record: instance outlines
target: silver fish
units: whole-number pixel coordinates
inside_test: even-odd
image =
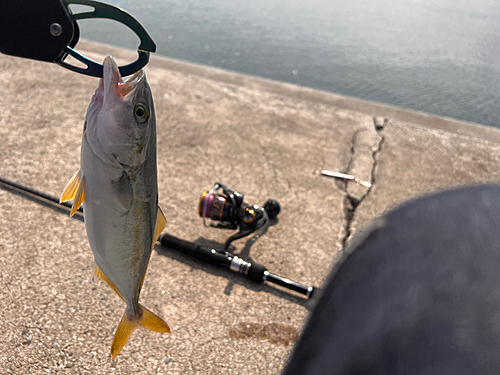
[[[113,360],[125,345],[134,329],[142,327],[159,332],[171,332],[168,324],[155,314],[139,304],[139,297],[154,244],[167,223],[158,203],[156,136],[156,122],[152,94],[144,72],[140,71],[123,81],[117,65],[110,55],[104,59],[104,74],[87,110],[81,149],[81,168],[68,183],[61,197],[61,202],[73,199],[72,216],[83,202],[86,231],[96,264],[94,276],[103,279],[126,303],[126,309],[115,334],[111,349]]]

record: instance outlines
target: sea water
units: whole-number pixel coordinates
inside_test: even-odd
[[[106,0],[107,3],[123,8],[140,21],[156,43],[158,54],[174,58],[281,81],[452,118],[500,127],[500,2],[491,0],[442,0],[438,1],[410,0],[232,0]],[[117,26],[114,21],[78,21],[84,38],[129,48],[137,48],[138,42],[133,33]]]

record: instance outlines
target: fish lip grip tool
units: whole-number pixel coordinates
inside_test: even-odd
[[[103,77],[103,66],[74,50],[80,35],[77,21],[82,19],[101,18],[115,20],[127,26],[139,37],[140,41],[137,60],[130,64],[119,67],[121,75],[125,76],[135,73],[148,63],[150,53],[155,52],[156,47],[153,41],[142,26],[133,17],[123,10],[97,1],[87,0],[0,0],[0,14],[7,15],[0,23],[0,53],[35,60],[56,63],[68,69],[86,75],[98,77]],[[91,7],[87,10],[73,13],[69,6],[74,4]],[[74,66],[64,60],[69,56],[72,56],[82,63],[85,67]]]
[[[63,67],[76,72],[90,76],[103,77],[103,65],[92,60],[73,49],[77,42],[79,37],[79,30],[76,21],[84,19],[97,18],[111,19],[119,22],[129,27],[140,39],[140,44],[138,48],[138,56],[137,60],[127,65],[120,66],[119,69],[122,76],[130,75],[136,72],[145,66],[149,61],[150,52],[156,52],[156,45],[141,24],[129,14],[123,10],[107,4],[90,0],[62,0],[66,7],[72,4],[83,5],[93,7],[94,10],[74,14],[70,13],[70,17],[75,27],[75,31],[72,40],[65,48],[64,52],[55,62]],[[86,65],[86,68],[77,67],[64,61],[69,55]],[[50,32],[58,33],[57,26],[55,31],[51,28]]]

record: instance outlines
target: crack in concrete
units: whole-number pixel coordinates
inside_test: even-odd
[[[274,178],[278,183],[279,179],[278,176],[278,172],[276,166],[271,160],[268,155],[266,149],[262,147],[261,150],[262,150],[262,154],[264,158],[266,163],[271,169],[273,173],[274,177]]]
[[[359,202],[348,194],[348,180],[342,182],[343,191],[344,195],[343,205],[344,213],[344,225],[342,239],[341,241],[343,249],[350,235],[350,227],[354,214],[355,210],[359,203]],[[351,156],[347,164],[345,171],[346,174],[349,174],[350,169],[354,159],[355,147],[356,142],[356,138],[360,131],[359,128],[353,135],[351,143]]]
[[[378,137],[378,142],[371,152],[371,162],[370,177],[369,181],[371,185],[363,194],[359,196],[349,193],[348,181],[343,182],[343,191],[345,195],[343,203],[345,219],[341,243],[344,248],[351,234],[351,224],[358,206],[370,193],[374,186],[376,181],[375,175],[375,171],[377,164],[377,158],[382,149],[384,138],[380,133],[388,123],[388,118],[382,118],[384,119],[373,117],[373,123],[374,129]],[[356,142],[361,130],[360,128],[353,134],[351,148],[351,157],[347,165],[346,172],[348,174],[353,174],[351,170],[356,152]]]
[[[351,150],[351,156],[348,162],[344,173],[348,174],[354,161],[354,156],[356,149],[355,150],[356,140],[358,136],[364,129],[359,129],[354,132],[351,143],[351,147],[350,152]],[[347,180],[345,183],[345,192],[347,192]]]

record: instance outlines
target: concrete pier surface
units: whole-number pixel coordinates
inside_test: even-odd
[[[257,239],[235,241],[233,252],[267,267],[269,271],[308,285],[321,286],[345,242],[377,215],[415,196],[454,186],[500,180],[500,130],[441,118],[298,87],[154,56],[145,71],[154,95],[158,130],[159,201],[169,221],[165,232],[182,239],[219,246],[234,232],[204,227],[197,211],[200,194],[219,181],[245,194],[246,202],[263,205],[269,197],[278,200],[282,207],[278,222]],[[143,373],[194,374],[280,374],[314,302],[279,287],[254,283],[227,270],[208,265],[156,245],[141,294],[141,303],[168,321],[173,333],[161,334],[141,330],[135,332],[115,362],[111,360],[110,347],[113,335],[126,306],[105,283],[92,283],[93,258],[82,222],[25,197],[0,188],[0,373],[31,373],[134,374]],[[58,196],[78,167],[84,115],[99,80],[74,73],[55,65],[0,55],[0,176]],[[134,59],[136,53],[82,41],[78,50],[100,62],[110,52],[120,64]],[[317,175],[318,168],[350,173],[373,184],[370,189]]]

